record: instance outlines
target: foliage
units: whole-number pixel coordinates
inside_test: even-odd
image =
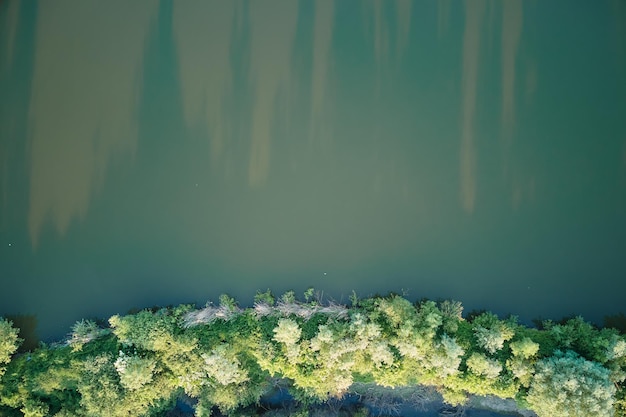
[[[454,333],[458,330],[459,321],[463,321],[462,313],[463,309],[462,303],[457,301],[451,300],[445,300],[439,304],[439,309],[441,312],[443,324],[443,328],[445,332],[449,334]]]
[[[458,407],[466,402],[469,394],[511,398],[536,410],[541,417],[546,416],[626,416],[626,339],[614,329],[599,329],[578,317],[556,323],[545,321],[543,330],[519,326],[514,318],[502,320],[490,312],[475,313],[463,320],[461,302],[424,300],[415,304],[398,295],[357,299],[355,294],[350,308],[316,299],[312,288],[304,292],[305,303],[298,302],[291,290],[276,301],[270,291],[256,294],[254,309],[240,309],[233,298],[222,294],[217,307],[209,303],[201,309],[186,305],[110,317],[110,329],[99,328],[92,320],[77,321],[66,343],[43,345],[28,354],[14,355],[19,340],[17,331],[7,320],[0,320],[0,414],[39,416],[150,416],[168,409],[183,394],[196,400],[195,414],[209,417],[214,406],[224,415],[246,415],[243,408],[253,405],[279,381],[306,410],[309,403],[334,401],[352,390],[356,381],[390,388],[424,386],[437,389],[447,403]]]
[[[167,309],[162,309],[155,312],[145,310],[133,315],[122,316],[116,315],[112,316],[109,320],[112,330],[122,344],[127,347],[135,347],[144,350],[150,350],[155,351],[168,349],[167,342],[167,335],[173,333],[176,326],[176,318],[168,313]]]
[[[212,350],[211,354],[202,354],[205,363],[205,367],[207,375],[220,385],[240,384],[249,380],[246,370],[242,369],[239,361],[231,352],[228,344],[222,344]]]
[[[485,355],[477,353],[473,353],[471,357],[467,361],[467,366],[475,375],[482,376],[488,379],[493,379],[497,378],[502,370],[502,366],[496,361],[488,358]]]
[[[18,329],[13,328],[11,322],[0,317],[0,379],[5,371],[5,365],[9,362],[11,357],[16,351],[21,341],[18,337]]]
[[[300,338],[302,330],[296,322],[290,319],[283,319],[285,318],[279,320],[278,325],[274,330],[275,335],[274,340],[280,343],[285,344],[288,348],[296,344]]]
[[[530,338],[526,337],[524,339],[513,342],[510,345],[511,351],[513,356],[522,358],[523,359],[530,359],[538,353],[539,349],[539,344],[535,343]]]
[[[235,311],[237,309],[237,305],[235,299],[226,294],[221,294],[219,298],[219,302],[220,306],[231,311]]]
[[[110,355],[100,355],[96,357],[88,359],[83,363],[83,374],[78,389],[81,395],[81,405],[88,414],[101,415],[116,408],[117,404],[122,400],[123,394],[123,389],[120,385],[118,376]]]
[[[149,358],[143,358],[136,355],[129,356],[125,355],[123,351],[120,351],[117,359],[114,363],[115,368],[120,378],[120,382],[123,387],[129,390],[137,390],[152,381],[156,365],[155,359]]]
[[[123,383],[116,363],[120,358],[115,359],[110,353],[94,357],[86,358],[82,365],[82,374],[77,389],[81,396],[80,405],[80,410],[88,416],[147,416],[171,406],[175,394],[171,386],[165,378],[154,376],[150,379],[150,383],[140,384],[141,380],[146,380],[147,369],[153,368],[149,362],[135,360],[137,370],[129,371],[135,375]],[[125,387],[127,383],[131,385],[132,389]],[[73,410],[77,415],[79,410]]]
[[[545,321],[544,324],[545,329],[555,342],[557,349],[562,350],[573,350],[577,352],[586,359],[602,363],[603,364],[615,359],[615,353],[618,356],[624,356],[619,352],[620,348],[616,343],[620,340],[624,340],[617,330],[613,329],[598,329],[590,323],[585,321],[582,317],[578,316],[556,324],[550,321]],[[613,351],[616,347],[618,351]]]
[[[389,298],[383,298],[377,301],[377,309],[380,311],[392,327],[398,327],[403,323],[410,321],[416,322],[416,311],[414,306],[407,300],[397,295],[394,295]]]
[[[613,416],[613,408],[615,387],[609,378],[609,371],[601,365],[582,358],[573,351],[568,351],[540,361],[537,365],[537,369],[528,394],[527,400],[537,414],[541,417],[550,417],[589,416],[608,417]]]
[[[518,356],[506,360],[506,367],[509,372],[513,375],[522,386],[528,388],[532,379],[535,370],[533,362],[522,358]]]
[[[313,297],[315,294],[315,290],[313,287],[309,287],[304,293],[305,301],[308,302],[313,302]]]
[[[429,366],[441,379],[458,373],[462,358],[465,353],[464,349],[457,343],[456,339],[445,334],[444,334],[439,342],[437,342],[429,358]]]
[[[254,303],[257,304],[265,304],[269,306],[273,306],[275,303],[275,298],[271,291],[268,289],[267,291],[262,293],[257,291],[257,292],[254,298]]]
[[[443,323],[443,317],[441,312],[433,301],[424,301],[419,307],[417,322],[417,326],[424,332],[432,338],[437,331]]]
[[[504,342],[510,339],[514,336],[514,331],[510,325],[499,320],[493,313],[485,312],[474,319],[472,323],[477,344],[492,355],[504,347]]]
[[[72,327],[72,331],[68,340],[67,343],[75,351],[79,351],[87,343],[99,337],[108,333],[108,331],[104,329],[100,329],[94,321],[90,320],[83,320],[77,321]]]
[[[295,293],[292,291],[286,291],[281,297],[281,302],[282,302],[286,304],[293,304],[296,302]]]
[[[46,417],[49,413],[49,408],[46,404],[41,401],[39,401],[32,399],[28,399],[20,410],[24,415],[24,417]]]

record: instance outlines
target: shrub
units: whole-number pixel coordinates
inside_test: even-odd
[[[254,298],[254,303],[257,304],[265,304],[269,306],[273,306],[275,303],[275,298],[271,291],[268,289],[266,292],[262,293],[258,290]]]
[[[234,298],[233,298],[226,294],[221,294],[219,297],[219,301],[220,307],[222,307],[230,311],[236,311],[237,309],[237,304]]]
[[[71,346],[73,351],[80,351],[85,344],[108,332],[106,330],[100,329],[94,321],[90,320],[79,320],[72,327],[72,331],[67,342],[68,345]]]

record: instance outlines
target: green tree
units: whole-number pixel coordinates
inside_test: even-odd
[[[458,373],[462,358],[465,353],[464,349],[460,346],[454,338],[444,334],[441,338],[441,340],[435,344],[434,348],[428,358],[430,367],[439,377],[444,378]]]
[[[29,399],[20,410],[24,415],[24,417],[45,417],[49,415],[49,407],[44,403],[40,401],[32,399]]]
[[[257,304],[265,304],[269,306],[273,306],[274,305],[276,300],[270,289],[266,290],[268,291],[262,293],[258,290],[254,298],[254,303]]]
[[[539,344],[533,342],[529,337],[524,338],[524,339],[517,341],[511,343],[510,346],[513,356],[518,357],[525,359],[529,359],[533,357],[538,353],[539,349]]]
[[[466,364],[469,369],[476,375],[483,376],[488,379],[493,379],[497,378],[502,370],[502,367],[500,363],[492,359],[487,358],[485,355],[478,353],[473,353],[467,360]]]
[[[476,338],[478,345],[488,352],[494,354],[503,348],[504,342],[512,338],[515,333],[509,324],[499,320],[495,314],[489,312],[485,312],[474,319],[472,323],[474,330],[474,334]]]
[[[144,350],[159,351],[170,350],[169,341],[177,326],[177,321],[175,316],[165,309],[161,309],[154,313],[148,310],[143,310],[136,314],[123,316],[115,315],[109,318],[109,322],[113,332],[124,346],[129,347],[133,347]]]
[[[390,297],[377,300],[377,308],[383,315],[391,325],[393,327],[398,327],[403,323],[408,321],[415,322],[417,319],[417,312],[414,306],[409,301],[398,295],[393,295]]]
[[[441,311],[443,323],[443,328],[446,333],[455,333],[458,329],[459,322],[464,320],[462,317],[463,307],[461,302],[452,300],[445,300],[439,304],[439,310]]]
[[[129,390],[135,390],[139,389],[152,381],[156,365],[155,359],[149,358],[142,358],[135,355],[129,356],[120,351],[118,358],[114,363],[115,368],[119,375],[122,386]]]
[[[232,352],[232,348],[226,344],[221,344],[212,350],[210,354],[202,354],[205,364],[205,368],[207,375],[220,385],[240,384],[249,380],[248,374],[246,370],[241,368],[241,364],[237,357]]]
[[[302,331],[298,324],[294,321],[290,319],[281,318],[278,323],[278,326],[274,330],[274,340],[280,343],[284,343],[287,347],[292,346],[297,343],[301,336]]]
[[[18,338],[18,329],[12,327],[12,322],[4,319],[5,318],[0,318],[0,379],[5,372],[6,366],[10,361],[12,356],[16,351],[22,340]]]
[[[536,361],[536,357],[541,346],[527,337],[524,337],[523,339],[512,342],[510,345],[512,356],[506,360],[506,364],[507,368],[520,383],[523,387],[529,387],[533,375],[535,371],[534,365]]]
[[[541,417],[612,417],[614,397],[616,390],[614,385],[610,380],[610,371],[599,364],[589,361],[581,357],[571,350],[564,353],[558,352],[553,356],[538,362],[537,369],[531,384],[527,399],[533,410]]]

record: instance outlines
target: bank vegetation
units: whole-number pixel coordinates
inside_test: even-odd
[[[301,405],[337,401],[362,386],[396,387],[426,387],[439,393],[448,405],[463,406],[470,396],[495,396],[514,400],[520,408],[531,409],[540,417],[578,416],[599,417],[626,416],[626,340],[616,329],[598,328],[578,317],[558,322],[544,321],[539,328],[523,326],[514,317],[500,318],[488,311],[464,316],[461,302],[424,300],[414,303],[396,294],[359,299],[354,295],[349,306],[319,301],[310,289],[299,302],[292,291],[276,298],[270,291],[256,294],[254,307],[241,309],[233,298],[223,294],[217,305],[209,304],[199,309],[193,305],[147,309],[134,314],[113,316],[103,323],[86,320],[77,322],[64,342],[41,345],[34,351],[16,354],[19,345],[18,332],[8,320],[0,319],[0,416],[162,416],[183,398],[192,404],[196,416],[205,417],[213,414],[244,415],[279,384]]]

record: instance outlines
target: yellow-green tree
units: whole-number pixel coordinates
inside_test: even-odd
[[[0,317],[0,379],[5,371],[6,366],[10,361],[12,356],[16,351],[21,341],[18,337],[18,329],[13,328],[12,322]]]
[[[610,378],[610,371],[597,363],[586,360],[571,350],[564,353],[558,352],[553,356],[538,362],[537,369],[531,384],[527,399],[533,410],[541,417],[576,417],[581,416],[612,417],[614,397],[616,389]]]

